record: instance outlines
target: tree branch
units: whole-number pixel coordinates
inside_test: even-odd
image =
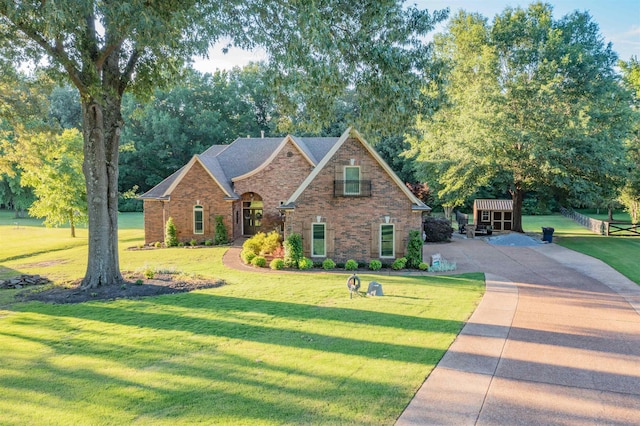
[[[120,79],[120,83],[119,87],[120,93],[123,93],[127,86],[130,82],[134,71],[138,61],[140,57],[141,51],[136,47],[135,47],[124,69]]]
[[[61,64],[63,65],[73,83],[77,87],[81,94],[87,91],[86,85],[82,82],[77,65],[68,55],[64,48],[61,37],[57,37],[55,41],[55,45],[51,45],[41,34],[25,22],[15,22],[8,19],[18,31],[22,32],[35,42],[50,56]]]
[[[107,58],[117,49],[121,47],[123,40],[124,39],[120,39],[117,43],[106,46],[101,53],[95,60],[95,65],[98,71],[101,71],[104,64]]]

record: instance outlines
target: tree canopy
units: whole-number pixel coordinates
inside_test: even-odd
[[[587,13],[575,12],[557,20],[553,19],[551,5],[536,3],[525,10],[508,8],[494,19],[491,25],[480,15],[461,12],[451,19],[447,32],[436,39],[436,56],[446,64],[440,79],[444,82],[442,107],[431,117],[423,117],[419,124],[423,136],[413,139],[413,146],[420,154],[419,175],[435,185],[441,199],[452,204],[460,204],[482,186],[491,185],[511,194],[514,202],[514,230],[522,232],[521,211],[524,194],[530,190],[550,191],[561,200],[584,204],[615,197],[615,191],[624,177],[625,151],[624,142],[629,130],[629,96],[622,87],[614,68],[617,58],[610,45],[605,45],[596,25]]]
[[[315,120],[322,122],[330,99],[352,86],[368,101],[360,117],[373,128],[386,128],[410,122],[416,109],[424,106],[426,102],[416,102],[416,91],[429,67],[429,46],[422,40],[433,25],[446,17],[446,12],[431,14],[413,7],[403,8],[402,2],[394,0],[352,2],[343,0],[304,2],[241,0],[209,1],[159,1],[135,0],[103,2],[92,0],[28,1],[0,0],[0,50],[5,57],[32,62],[68,79],[79,91],[82,106],[84,151],[83,169],[86,181],[89,222],[89,249],[87,270],[83,282],[85,288],[123,281],[119,269],[117,232],[118,174],[119,141],[123,126],[121,110],[123,94],[128,90],[143,96],[176,76],[182,64],[194,55],[206,55],[209,45],[223,37],[229,37],[233,45],[245,48],[263,46],[268,54],[274,77],[283,89],[281,96],[286,99],[287,87],[297,86],[316,108]],[[385,125],[381,126],[378,116],[387,116]],[[299,108],[294,102],[289,102],[292,109]]]

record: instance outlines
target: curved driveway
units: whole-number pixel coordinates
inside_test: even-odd
[[[486,273],[487,289],[482,301],[457,338],[398,420],[396,425],[420,425],[443,424],[457,425],[558,424],[566,425],[605,424],[621,425],[640,424],[640,287],[600,261],[553,244],[525,247],[493,246],[480,239],[456,239],[451,243],[425,246],[425,259],[436,251],[459,266],[456,272],[481,271]]]

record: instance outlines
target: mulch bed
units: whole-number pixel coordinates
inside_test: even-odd
[[[141,274],[123,273],[125,280],[122,284],[105,285],[92,289],[84,289],[80,287],[81,279],[64,286],[58,285],[41,288],[29,289],[17,294],[16,299],[22,301],[37,301],[60,304],[69,303],[79,303],[96,300],[133,299],[145,297],[187,292],[199,289],[218,287],[224,285],[224,281],[170,274],[156,274],[153,279],[147,279]],[[137,284],[136,280],[142,280],[142,284]]]

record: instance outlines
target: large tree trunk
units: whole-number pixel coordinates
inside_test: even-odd
[[[521,188],[517,187],[515,189],[510,191],[512,196],[513,206],[513,218],[512,229],[513,231],[523,233],[522,222],[522,209],[524,194],[525,192]]]
[[[100,285],[117,284],[123,281],[119,266],[118,245],[118,198],[117,194],[118,172],[118,148],[121,125],[122,127],[120,97],[107,92],[100,101],[92,98],[82,100],[84,148],[84,157],[83,170],[86,180],[88,207],[88,228],[89,236],[87,269],[82,284],[82,288],[94,288]]]
[[[73,211],[71,210],[69,213],[69,221],[71,233],[71,237],[74,238],[76,237],[75,228],[75,224]]]

